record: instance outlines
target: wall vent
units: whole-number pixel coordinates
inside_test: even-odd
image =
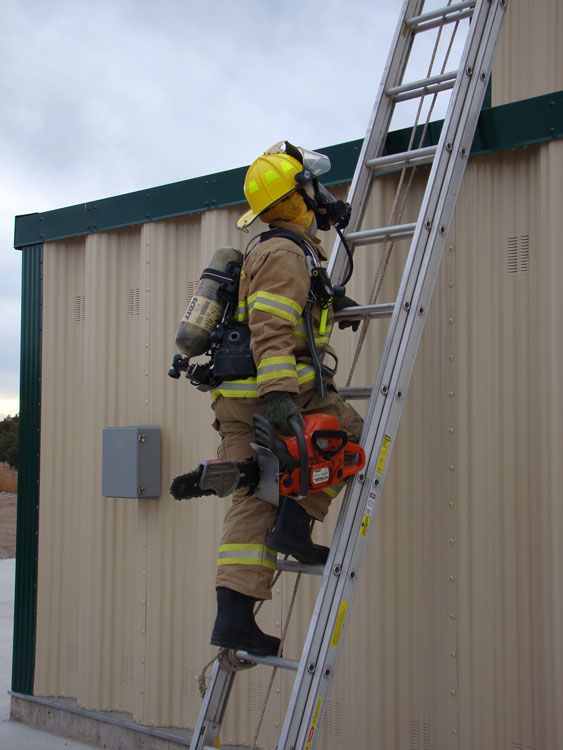
[[[84,322],[85,318],[85,295],[75,295],[74,314],[74,318],[75,322]]]
[[[329,700],[327,704],[325,716],[323,724],[323,729],[325,734],[337,737],[341,737],[342,725],[342,705],[340,702]]]
[[[134,683],[135,663],[134,658],[130,656],[122,655],[121,658],[121,673],[120,675],[121,683],[129,685],[133,685]]]
[[[266,693],[265,685],[254,681],[250,681],[249,688],[249,711],[252,713],[261,713]]]
[[[78,671],[78,645],[71,642],[67,644],[67,648],[66,661],[67,671],[72,672]]]
[[[520,272],[527,272],[529,267],[529,238],[528,234],[520,237]]]
[[[529,235],[507,237],[507,272],[511,274],[520,272],[527,273],[529,269]]]
[[[181,694],[183,698],[196,699],[197,677],[196,671],[192,668],[183,666],[181,670]]]
[[[410,750],[431,750],[431,725],[428,723],[415,720],[410,721]]]
[[[132,288],[128,290],[128,300],[127,309],[129,317],[135,317],[139,316],[140,312],[140,288]]]

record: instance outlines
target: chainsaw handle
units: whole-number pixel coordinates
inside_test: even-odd
[[[314,449],[319,452],[322,457],[329,460],[343,450],[348,441],[348,437],[347,432],[341,430],[325,429],[314,431],[310,438]],[[335,449],[322,448],[318,445],[318,441],[322,439],[340,440],[340,444]]]
[[[341,479],[344,479],[360,471],[365,466],[365,454],[364,450],[360,445],[353,443],[347,443],[345,454],[355,454],[359,457],[357,462],[348,466],[343,466]]]
[[[296,436],[299,452],[300,487],[299,496],[294,496],[296,500],[304,499],[308,493],[309,478],[308,463],[308,453],[306,440],[299,421],[296,417],[289,417],[288,422]]]

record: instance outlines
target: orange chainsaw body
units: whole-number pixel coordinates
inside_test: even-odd
[[[308,469],[308,492],[313,493],[338,484],[362,469],[365,463],[365,454],[362,447],[347,440],[347,434],[340,429],[337,418],[324,412],[304,416],[305,426],[303,433],[307,447]],[[280,474],[279,489],[280,495],[300,495],[300,466],[292,470],[287,470]],[[284,443],[289,454],[300,462],[300,452],[297,437],[277,435],[279,439]]]

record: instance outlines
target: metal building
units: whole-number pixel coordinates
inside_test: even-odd
[[[359,748],[554,750],[563,746],[563,550],[563,487],[562,296],[563,10],[560,0],[512,0],[494,67],[491,106],[482,113],[404,413],[369,554],[323,730],[322,748],[335,750],[347,744]],[[211,499],[179,504],[168,495],[169,480],[217,451],[208,396],[167,377],[176,328],[203,267],[217,246],[244,242],[233,226],[242,202],[243,168],[171,185],[16,219],[15,245],[23,254],[20,477],[18,503],[17,569],[12,710],[17,717],[99,743],[139,730],[134,747],[185,747],[200,706],[196,677],[215,651],[207,644],[214,613],[214,578],[217,547],[226,500]],[[101,495],[103,428],[155,424],[161,431],[160,498],[111,498]],[[260,666],[239,675],[222,738],[223,746],[250,741],[260,710],[270,670]],[[297,657],[308,625],[318,580],[303,581],[285,653]],[[356,141],[324,149],[331,156],[333,191],[344,198],[360,145]],[[271,748],[291,689],[291,675],[280,674],[268,705],[261,742]],[[271,633],[280,628],[294,583],[290,574],[280,580],[259,621]],[[355,384],[373,383],[386,323],[374,323],[360,362]],[[377,257],[358,250],[349,295],[360,301],[368,297]],[[369,223],[385,224],[397,177],[387,174],[374,190]],[[393,299],[407,247],[398,243],[379,300]],[[337,332],[333,339],[344,377],[353,352],[353,335]],[[396,130],[387,146],[401,151],[405,134]],[[337,511],[316,537],[328,543]]]

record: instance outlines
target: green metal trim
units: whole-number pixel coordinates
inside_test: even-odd
[[[14,247],[21,248],[38,243],[88,234],[243,203],[245,199],[242,188],[247,166],[219,173],[61,209],[16,217]],[[472,148],[472,154],[480,154],[543,142],[563,137],[563,90],[554,93],[482,110]],[[330,157],[332,165],[326,185],[351,181],[362,143],[361,139],[319,149]],[[384,153],[393,153],[407,149],[410,132],[410,128],[389,133]],[[437,144],[443,121],[431,122],[424,145]]]
[[[39,244],[24,248],[22,255],[22,289],[19,452],[16,547],[16,564],[12,678],[12,691],[32,695],[34,683],[37,601],[40,441],[42,321],[42,278],[43,246]]]

